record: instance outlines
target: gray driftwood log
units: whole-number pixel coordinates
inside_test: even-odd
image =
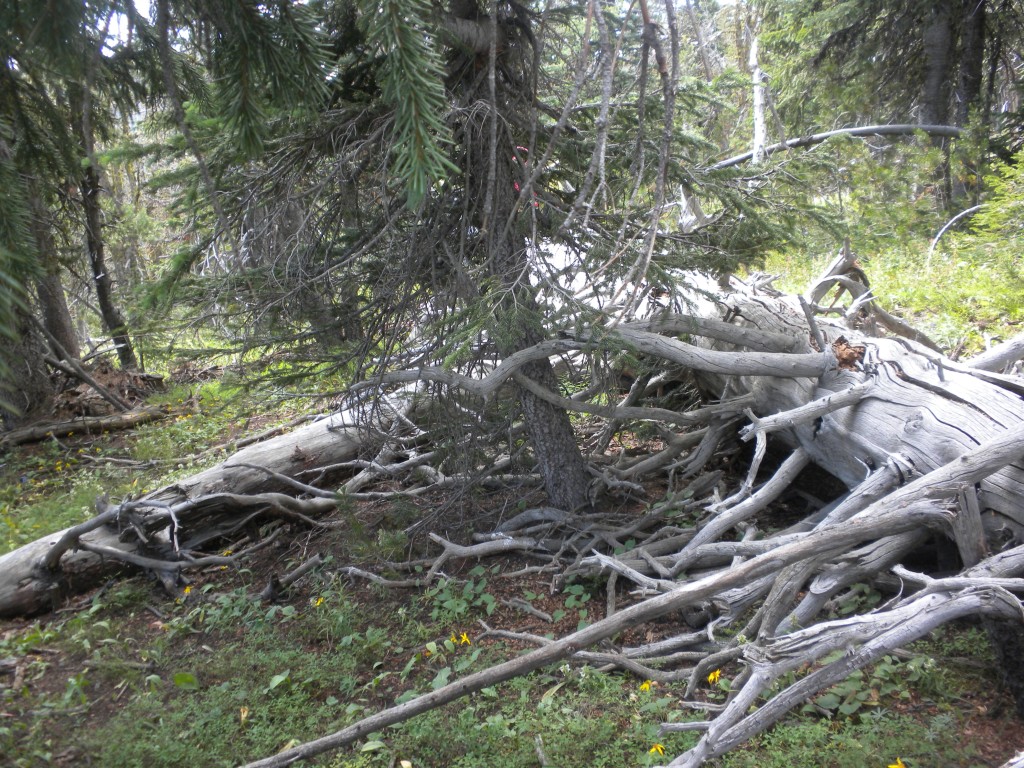
[[[117,504],[101,499],[97,503],[98,517],[82,525],[51,534],[0,557],[0,617],[27,615],[55,609],[66,596],[96,586],[109,574],[133,565],[153,570],[170,585],[183,569],[197,566],[190,553],[210,540],[223,539],[244,526],[253,516],[277,515],[287,517],[321,515],[334,509],[333,497],[298,500],[289,478],[297,478],[305,472],[348,461],[372,447],[394,424],[399,411],[409,407],[409,398],[384,399],[368,413],[347,412],[326,417],[291,432],[246,447],[218,465],[168,485],[141,498]]]

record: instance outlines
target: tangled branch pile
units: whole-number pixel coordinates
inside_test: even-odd
[[[375,384],[401,388],[352,410],[246,449],[218,467],[140,499],[105,507],[94,521],[0,558],[0,614],[39,610],[103,566],[128,564],[156,571],[173,590],[182,571],[222,561],[205,552],[270,516],[313,527],[333,507],[337,489],[357,497],[382,493],[372,485],[383,478],[413,494],[466,481],[444,473],[426,434],[415,423],[425,388],[439,384],[485,399],[512,381],[559,408],[590,414],[596,424],[590,460],[594,484],[590,509],[531,508],[464,546],[433,537],[444,549],[420,574],[393,581],[350,567],[347,575],[400,585],[426,585],[454,558],[475,558],[512,551],[530,552],[558,584],[573,578],[607,579],[607,617],[558,641],[522,635],[536,650],[379,713],[338,732],[252,764],[279,767],[350,743],[364,735],[491,685],[566,658],[617,666],[651,680],[686,681],[689,699],[710,672],[732,662],[742,667],[724,706],[692,702],[708,712],[705,720],[663,726],[701,731],[698,744],[669,764],[696,767],[750,738],[820,691],[944,623],[968,616],[983,617],[1010,672],[1020,668],[1021,592],[1024,588],[1024,408],[1024,383],[1017,376],[992,372],[1016,358],[1014,343],[967,363],[953,362],[913,338],[867,336],[855,328],[880,322],[903,331],[837,266],[804,303],[760,285],[735,283],[731,294],[690,298],[695,314],[663,313],[652,319],[566,333],[499,360],[475,378],[437,367],[391,373]],[[648,366],[616,406],[555,393],[518,374],[522,364],[556,356],[592,373],[600,359]],[[830,502],[812,503],[807,517],[781,530],[771,530],[770,506],[812,462],[848,485],[849,492]],[[681,612],[691,631],[646,645],[593,651],[594,644],[671,612]],[[610,493],[635,492],[654,477],[668,484],[668,493],[639,517],[610,516],[602,500]],[[870,613],[833,620],[829,610],[856,584],[867,582],[892,596]],[[607,453],[611,436],[640,422],[654,425],[661,449],[637,456]],[[706,393],[702,406],[683,412],[656,404],[659,389],[682,376]],[[954,542],[940,576],[908,569],[908,556],[935,550],[937,541]],[[856,298],[837,321],[816,318],[823,292],[838,283]],[[743,440],[755,443],[749,471],[737,486],[718,466]],[[766,480],[758,474],[770,442],[783,446],[788,455]],[[493,482],[503,482],[514,463],[506,458],[483,469]],[[1008,683],[1024,709],[1023,681],[1011,674]],[[239,556],[249,556],[263,545],[254,533]]]

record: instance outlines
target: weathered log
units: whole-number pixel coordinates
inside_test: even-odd
[[[768,422],[777,435],[793,446],[802,448],[817,464],[852,488],[894,455],[901,455],[918,473],[927,473],[1011,426],[1024,422],[1024,403],[1020,395],[1020,381],[957,364],[906,339],[865,337],[854,329],[823,320],[818,323],[835,362],[817,378],[753,377],[743,374],[727,377],[701,368],[700,381],[709,392],[754,393],[758,400],[751,412]],[[991,552],[1024,539],[1024,463],[1011,464],[983,482],[978,489],[978,501]],[[804,340],[805,348],[811,350],[811,332],[801,309],[790,299],[741,290],[720,300],[723,311],[737,323],[772,332],[790,332]],[[838,397],[857,401],[847,407],[832,409],[829,400]],[[758,432],[758,420],[751,429]]]
[[[999,344],[967,361],[966,365],[972,368],[997,372],[1024,358],[1024,333]]]
[[[122,412],[106,416],[88,416],[61,422],[38,424],[10,431],[0,436],[0,449],[26,443],[44,440],[54,436],[61,437],[85,434],[99,434],[105,431],[130,429],[137,426],[173,416],[183,412],[157,406],[153,406]]]
[[[47,536],[0,557],[0,617],[35,614],[55,608],[66,595],[87,589],[139,558],[151,558],[173,574],[189,565],[182,553],[215,536],[226,536],[260,510],[294,514],[313,507],[320,515],[334,504],[328,499],[315,499],[294,508],[295,499],[275,492],[289,488],[277,475],[294,478],[304,471],[353,459],[391,427],[399,410],[410,408],[411,397],[384,398],[370,413],[366,407],[329,416],[294,431],[245,448],[218,465],[113,508],[100,510],[103,524],[78,532],[68,529]],[[52,556],[56,547],[60,556]]]

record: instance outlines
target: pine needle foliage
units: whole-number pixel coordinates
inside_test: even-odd
[[[392,148],[393,162],[392,173],[405,185],[409,207],[414,210],[420,205],[433,183],[451,173],[458,173],[459,169],[447,157],[444,147],[452,142],[445,122],[446,100],[443,70],[432,25],[428,21],[433,11],[426,0],[361,0],[360,5],[360,24],[368,46],[384,58],[378,76],[383,100],[394,112]]]
[[[254,157],[260,154],[268,137],[269,121],[280,110],[315,107],[325,94],[326,54],[312,10],[305,5],[290,3],[258,4],[224,0],[203,3],[203,23],[218,113],[225,117],[226,126],[244,157]]]

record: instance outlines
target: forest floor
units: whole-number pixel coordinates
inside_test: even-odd
[[[158,582],[138,573],[117,579],[43,617],[0,622],[0,764],[15,766],[229,766],[270,755],[292,744],[325,735],[380,709],[533,647],[526,639],[495,635],[496,630],[557,638],[607,613],[605,583],[574,583],[553,591],[553,574],[532,572],[536,559],[507,556],[451,565],[445,579],[426,589],[393,589],[338,574],[348,565],[394,576],[393,562],[436,554],[423,526],[410,536],[409,527],[422,519],[447,540],[464,541],[541,498],[513,489],[500,492],[477,490],[410,499],[341,503],[331,530],[287,529],[271,551],[236,568],[215,567],[194,576],[183,598],[168,597]],[[1024,746],[1024,727],[999,683],[983,629],[969,622],[943,628],[845,681],[753,742],[713,763],[724,768],[744,766],[997,766]],[[317,765],[341,767],[454,766],[641,766],[662,763],[694,744],[692,732],[657,736],[662,722],[703,719],[681,703],[687,680],[658,686],[625,673],[572,663],[544,669],[368,737],[350,750],[323,757]],[[84,517],[97,490],[123,496],[192,472],[222,453],[210,448],[266,426],[267,418],[249,401],[238,404],[220,381],[185,392],[179,388],[154,398],[158,404],[192,400],[199,409],[123,433],[67,437],[9,449],[0,477],[0,552]],[[255,599],[273,574],[284,574],[316,553],[325,561],[272,604]],[[627,645],[691,631],[680,615],[672,615],[614,641]],[[726,667],[715,682],[702,681],[699,697],[711,704],[723,701],[736,669]],[[850,598],[870,604],[881,597],[866,586]],[[785,523],[785,499],[771,513]],[[639,515],[646,501],[628,503]],[[618,608],[632,599],[619,591]]]

